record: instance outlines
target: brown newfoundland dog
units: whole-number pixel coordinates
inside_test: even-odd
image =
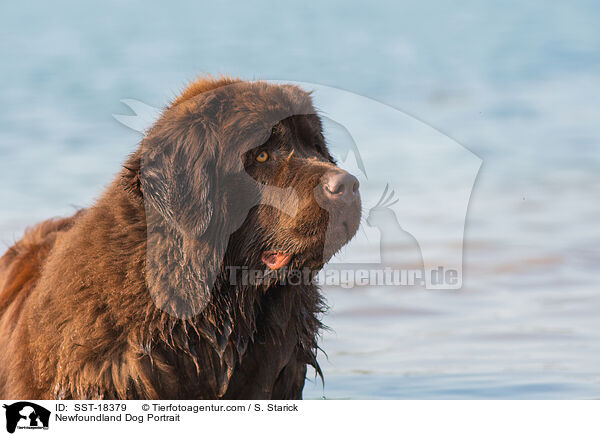
[[[31,229],[0,258],[0,398],[41,399],[301,399],[308,364],[320,372],[316,359],[317,341],[324,304],[313,279],[321,266],[355,234],[360,220],[360,199],[357,179],[338,168],[326,148],[320,120],[307,93],[296,86],[224,79],[201,79],[191,84],[164,112],[94,206],[67,218],[46,221]]]

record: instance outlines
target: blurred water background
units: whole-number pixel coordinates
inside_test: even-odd
[[[472,194],[465,232],[464,285],[461,290],[436,291],[387,287],[325,288],[330,308],[321,345],[329,356],[320,355],[326,386],[311,379],[305,387],[305,398],[356,398],[461,399],[506,398],[511,399],[596,398],[600,396],[600,297],[598,282],[600,230],[600,33],[597,29],[600,5],[592,1],[532,2],[379,2],[375,3],[199,2],[163,3],[106,1],[93,5],[72,1],[30,4],[3,1],[0,8],[0,242],[4,248],[20,237],[25,227],[51,216],[67,215],[92,203],[139,141],[139,135],[116,122],[111,114],[128,112],[119,101],[130,97],[162,108],[189,80],[203,73],[225,73],[239,77],[309,82],[339,88],[377,100],[428,124],[478,155],[484,161]],[[444,208],[432,207],[423,218],[434,225],[444,222]],[[396,175],[397,162],[381,160],[376,173]]]

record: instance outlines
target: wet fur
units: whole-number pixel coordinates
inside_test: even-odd
[[[229,284],[221,271],[211,293],[199,286],[196,310],[191,315],[178,317],[157,308],[147,289],[153,286],[194,287],[194,269],[216,261],[210,257],[215,248],[202,238],[202,229],[212,226],[210,214],[227,213],[223,200],[213,197],[207,185],[198,185],[195,198],[167,198],[160,195],[160,185],[168,176],[151,167],[145,180],[140,177],[143,160],[161,159],[174,152],[161,145],[188,130],[200,106],[212,104],[202,94],[241,81],[201,79],[192,85],[170,106],[95,205],[68,218],[45,221],[31,229],[0,258],[0,398],[9,399],[300,399],[308,364],[320,371],[316,360],[317,340],[324,303],[315,285],[283,286],[275,282],[263,288]],[[257,264],[262,242],[250,237],[272,227],[284,233],[285,226],[311,227],[310,223],[292,222],[267,206],[254,207],[242,227],[230,237],[223,264]],[[313,111],[308,94],[296,89],[260,84],[227,92],[253,110],[253,95],[283,95],[302,111]],[[303,182],[290,173],[277,183],[299,184],[308,193],[324,171],[334,165],[324,146],[317,159],[312,157],[313,179]],[[202,140],[207,145],[199,152],[199,165],[218,158],[219,150],[206,139],[210,135],[205,130]],[[255,121],[251,118],[224,120],[221,133]],[[166,257],[181,258],[182,270],[165,271],[160,262]],[[309,164],[309,157],[291,157],[295,172]],[[304,220],[319,215],[306,204],[296,220]],[[148,230],[153,220],[153,249],[149,253]],[[156,262],[151,278],[147,276],[148,262]],[[324,232],[326,216],[315,223]],[[211,212],[203,209],[210,200],[216,205]],[[189,260],[192,253],[201,253],[196,260]]]

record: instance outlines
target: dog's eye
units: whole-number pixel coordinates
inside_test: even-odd
[[[256,156],[255,160],[260,163],[264,163],[265,162],[269,159],[269,155],[267,151],[262,151]]]

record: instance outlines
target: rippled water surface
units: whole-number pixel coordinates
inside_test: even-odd
[[[321,4],[198,4],[151,6],[142,2],[104,2],[97,6],[58,1],[32,8],[6,1],[0,7],[0,241],[7,247],[30,225],[49,216],[64,215],[92,203],[139,140],[138,134],[117,123],[111,114],[128,112],[119,100],[132,97],[158,107],[165,105],[186,82],[200,73],[226,73],[242,77],[301,81],[337,87],[380,101],[422,121],[468,148],[483,160],[470,203],[465,232],[463,289],[447,291],[385,287],[325,288],[330,308],[321,345],[329,356],[319,355],[326,382],[307,381],[306,398],[537,398],[600,398],[600,295],[597,276],[600,262],[600,123],[600,32],[596,31],[600,8],[592,2],[549,3],[536,1],[484,5],[478,1],[457,6],[442,2],[356,4],[349,2]],[[430,225],[433,238],[441,243],[450,205],[429,204],[424,210],[408,211]],[[395,151],[374,147],[360,150],[367,156],[379,156],[372,172],[383,179],[397,179],[401,161],[387,158]],[[379,194],[365,186],[364,199],[372,206]],[[419,184],[396,187],[397,191],[419,192]],[[458,163],[447,162],[449,172]]]

